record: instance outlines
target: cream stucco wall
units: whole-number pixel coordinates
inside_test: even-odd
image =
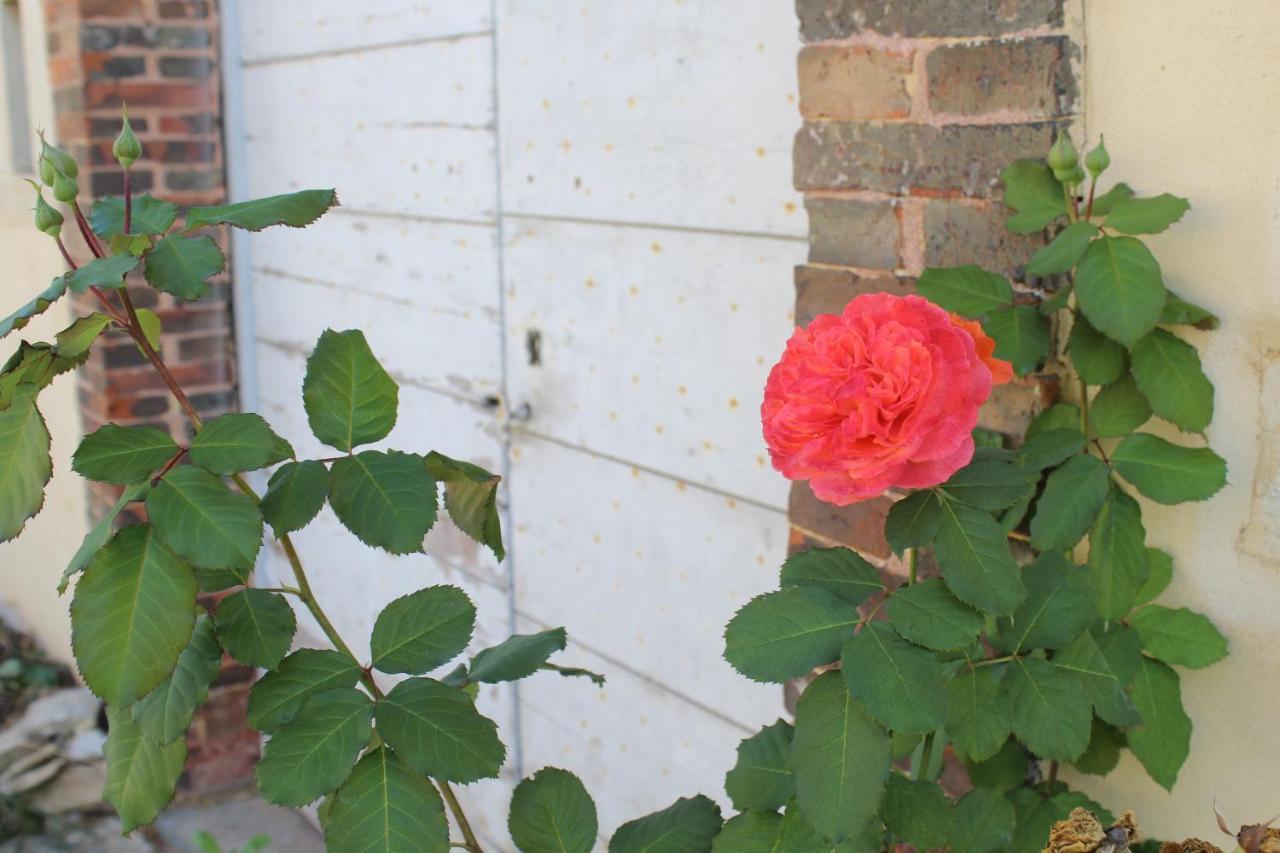
[[[1231,657],[1205,671],[1182,671],[1185,705],[1195,724],[1191,754],[1171,795],[1149,780],[1130,755],[1105,781],[1081,780],[1081,786],[1117,809],[1129,807],[1156,837],[1218,839],[1213,812],[1215,800],[1232,825],[1264,821],[1280,811],[1280,491],[1280,117],[1280,5],[1270,0],[1085,0],[1086,130],[1092,139],[1105,132],[1115,175],[1143,194],[1166,191],[1190,198],[1193,207],[1182,223],[1150,241],[1172,289],[1219,314],[1223,324],[1218,332],[1190,334],[1217,389],[1215,418],[1207,437],[1229,463],[1229,487],[1208,503],[1172,507],[1144,506],[1149,541],[1175,554],[1175,579],[1164,600],[1206,612],[1231,640]]]
[[[47,492],[45,507],[16,540],[0,545],[0,607],[17,617],[51,655],[70,662],[68,596],[59,598],[55,590],[59,576],[87,529],[85,488],[79,478],[70,471],[69,459],[81,436],[74,377],[67,374],[40,395],[39,406],[50,428],[53,444],[54,478]],[[6,141],[0,156],[0,260],[0,315],[6,314],[47,286],[50,279],[64,271],[54,242],[36,232],[32,222],[33,192],[21,179],[30,175],[14,172],[7,148],[10,106],[0,102],[0,136]],[[23,36],[30,127],[52,127],[43,17],[40,0],[19,0]],[[48,340],[69,322],[70,310],[64,301],[0,344],[0,359],[7,358],[21,340]]]

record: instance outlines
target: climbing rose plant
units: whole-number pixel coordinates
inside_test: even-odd
[[[267,670],[248,696],[249,723],[270,737],[255,771],[263,797],[278,805],[299,807],[318,801],[327,847],[333,851],[482,849],[451,786],[498,776],[506,752],[495,725],[473,705],[478,685],[523,679],[541,670],[602,678],[548,662],[567,643],[564,628],[511,637],[432,678],[424,676],[456,660],[471,641],[477,609],[457,586],[433,585],[388,603],[373,624],[369,662],[358,660],[319,604],[290,535],[312,523],[326,502],[340,522],[364,544],[394,554],[420,554],[442,504],[457,528],[504,558],[497,503],[498,476],[442,454],[360,449],[388,437],[397,421],[398,388],[359,330],[324,332],[307,361],[301,401],[314,437],[338,452],[332,458],[304,459],[257,413],[202,419],[159,352],[160,317],[133,304],[124,277],[140,269],[148,286],[183,300],[199,300],[226,262],[209,229],[310,225],[338,202],[333,190],[312,190],[222,206],[189,208],[177,228],[178,206],[147,195],[133,197],[129,169],[143,152],[126,119],[113,151],[125,170],[124,196],[97,200],[87,216],[78,203],[78,165],[69,154],[44,142],[40,159],[40,181],[71,211],[73,233],[94,257],[78,267],[62,240],[64,216],[36,191],[36,225],[56,241],[70,269],[0,324],[0,338],[18,330],[68,292],[94,295],[101,310],[79,317],[49,343],[22,343],[0,371],[0,541],[13,539],[40,509],[51,472],[50,435],[37,407],[38,394],[56,378],[85,361],[99,336],[114,328],[131,337],[188,417],[191,439],[183,444],[156,427],[107,424],[82,440],[71,466],[87,479],[120,487],[119,499],[86,537],[63,574],[60,591],[79,575],[71,605],[73,653],[83,680],[108,708],[106,800],[118,810],[126,833],[152,821],[169,802],[186,761],[185,732],[219,672],[223,651],[242,664]],[[276,540],[293,571],[293,584],[270,589],[250,587],[264,534]],[[519,806],[576,784],[570,773],[546,770],[520,788]],[[310,613],[332,647],[292,649],[296,623],[290,597]],[[266,493],[259,496],[244,474],[270,468]],[[211,613],[197,601],[201,593],[226,593]],[[148,520],[114,529],[136,504]],[[408,676],[384,692],[373,673]],[[594,811],[577,823],[594,837]],[[451,842],[446,805],[462,838]],[[515,808],[512,831],[523,831]]]
[[[1061,135],[1045,162],[1018,161],[1003,172],[1011,232],[1053,236],[1026,264],[1027,286],[1017,295],[1007,278],[972,266],[925,270],[912,297],[867,295],[795,332],[764,393],[763,432],[776,468],[840,506],[899,489],[884,535],[908,567],[906,582],[887,577],[849,548],[810,548],[784,562],[778,589],[747,602],[725,629],[725,659],[746,677],[771,684],[809,678],[791,722],[779,720],[743,741],[724,785],[735,816],[701,794],[620,826],[609,843],[611,853],[730,851],[881,851],[900,843],[965,853],[1041,850],[1052,825],[1079,805],[1112,816],[1058,778],[1060,766],[1105,775],[1127,747],[1157,783],[1171,788],[1188,753],[1192,725],[1181,704],[1178,667],[1204,668],[1226,655],[1226,640],[1202,614],[1154,603],[1171,580],[1172,556],[1147,545],[1139,495],[1163,505],[1208,499],[1226,483],[1225,463],[1201,441],[1213,414],[1213,391],[1193,346],[1170,329],[1217,327],[1216,317],[1166,290],[1158,264],[1138,236],[1165,231],[1189,206],[1171,194],[1139,199],[1126,184],[1095,192],[1109,160],[1101,143],[1084,161]],[[301,399],[313,434],[340,455],[304,460],[256,414],[231,414],[203,422],[157,350],[160,318],[133,305],[123,279],[140,267],[149,286],[188,301],[202,297],[225,261],[206,228],[307,226],[337,202],[328,189],[186,211],[150,196],[132,197],[127,171],[142,153],[126,122],[114,152],[126,170],[125,194],[80,209],[74,159],[44,144],[40,179],[69,210],[94,259],[77,268],[62,242],[63,216],[36,193],[36,226],[56,240],[71,269],[0,324],[0,337],[19,329],[67,292],[92,293],[102,306],[45,343],[23,344],[0,372],[0,540],[12,539],[40,508],[51,471],[48,432],[35,404],[42,388],[86,359],[97,338],[112,327],[131,336],[189,417],[192,439],[183,445],[156,428],[107,425],[84,439],[72,462],[82,476],[121,487],[120,500],[86,538],[64,573],[63,588],[82,571],[72,603],[73,649],[85,683],[108,703],[107,796],[129,830],[153,820],[169,801],[185,760],[184,733],[226,654],[268,672],[251,690],[250,723],[271,736],[256,772],[265,798],[289,807],[316,803],[331,851],[482,849],[451,787],[496,776],[506,754],[494,725],[473,706],[477,684],[521,679],[542,670],[600,678],[548,662],[567,643],[564,629],[514,637],[431,679],[469,645],[476,609],[461,589],[435,585],[389,603],[374,623],[369,663],[358,661],[317,602],[291,538],[326,505],[361,542],[397,554],[418,553],[437,517],[440,487],[453,523],[503,558],[494,475],[446,455],[356,449],[384,439],[396,423],[397,388],[359,331],[325,332],[308,361]],[[515,788],[507,826],[524,853],[589,853],[599,830],[593,799],[573,773],[545,767]],[[992,387],[1053,360],[1053,317],[1069,332],[1057,360],[1075,399],[1043,410],[1014,445],[974,426]],[[265,532],[277,539],[293,570],[294,586],[249,587]],[[287,595],[309,610],[333,647],[291,651],[296,621]],[[939,782],[946,763],[962,762],[973,788],[954,801]],[[144,504],[148,522],[113,528],[132,503]],[[1187,435],[1175,443],[1144,427],[1155,417]],[[267,491],[259,497],[243,474],[271,468]],[[211,614],[197,605],[197,592],[229,591]],[[384,693],[373,672],[409,676]],[[451,842],[446,806],[463,838]]]
[[[1101,142],[1083,163],[1063,135],[1044,162],[1019,161],[1002,172],[1011,232],[1053,238],[1027,261],[1025,288],[975,266],[925,270],[916,284],[920,296],[866,295],[796,331],[768,380],[762,410],[764,435],[776,469],[792,479],[807,479],[816,496],[841,506],[899,489],[883,533],[906,566],[906,580],[886,575],[848,548],[814,548],[791,555],[781,568],[779,590],[754,598],[735,615],[725,631],[725,657],[743,676],[770,684],[811,678],[799,698],[793,723],[781,719],[743,741],[724,787],[736,813],[726,821],[714,801],[701,795],[621,827],[610,851],[883,851],[900,844],[965,853],[1042,850],[1053,824],[1083,806],[1110,822],[1114,816],[1058,777],[1063,765],[1083,774],[1107,774],[1128,748],[1156,783],[1171,789],[1188,754],[1192,724],[1182,707],[1178,669],[1207,667],[1226,655],[1227,641],[1203,614],[1156,603],[1172,576],[1173,557],[1149,545],[1138,495],[1161,505],[1208,499],[1226,484],[1226,463],[1203,443],[1213,412],[1213,391],[1194,348],[1175,329],[1217,327],[1216,317],[1167,291],[1158,264],[1139,236],[1163,232],[1190,207],[1170,194],[1139,199],[1123,182],[1099,194],[1096,183],[1110,161]],[[1067,337],[1055,368],[1075,399],[1043,410],[1014,445],[974,426],[994,383],[1034,372],[1053,358],[1054,318]],[[940,784],[944,765],[962,763],[973,788],[956,799]],[[658,838],[680,838],[668,846],[644,846]]]

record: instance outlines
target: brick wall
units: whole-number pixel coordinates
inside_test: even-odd
[[[1028,300],[1035,291],[1023,285],[1022,265],[1040,240],[1006,233],[998,172],[1014,159],[1043,156],[1057,128],[1070,121],[1078,106],[1072,62],[1076,48],[1064,28],[1062,0],[894,0],[796,0],[804,46],[797,57],[802,124],[793,149],[795,187],[803,192],[809,217],[809,263],[796,269],[796,322],[804,324],[820,313],[836,313],[857,294],[875,291],[914,292],[914,279],[925,267],[974,263],[1009,276]],[[893,495],[839,509],[816,500],[805,483],[794,485],[789,507],[793,550],[815,544],[852,546],[892,574],[902,571],[881,533]],[[980,416],[981,427],[1019,436],[1032,416],[1057,392],[1053,376],[1035,375],[998,388]]]
[[[54,92],[55,136],[81,163],[81,200],[123,192],[123,173],[110,151],[119,126],[121,104],[127,102],[131,123],[145,150],[132,172],[135,193],[153,192],[183,206],[225,202],[216,4],[202,0],[46,0],[50,78]],[[129,287],[135,305],[155,310],[162,320],[160,351],[202,415],[214,416],[236,408],[229,280],[216,280],[210,298],[188,304],[139,283]],[[168,430],[185,443],[189,425],[160,380],[127,335],[116,333],[105,336],[79,374],[80,406],[86,433],[109,421],[128,425],[149,424]],[[254,672],[227,659],[205,707],[188,733],[187,789],[208,790],[250,781],[259,741],[245,721],[246,696]],[[92,485],[91,512],[98,513],[116,497],[108,486]],[[66,240],[79,261],[89,257],[80,240]],[[81,311],[96,309],[89,297],[81,297]],[[227,235],[215,234],[226,251]]]

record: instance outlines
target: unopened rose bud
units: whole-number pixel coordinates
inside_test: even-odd
[[[1078,165],[1078,155],[1072,143],[1065,133],[1060,131],[1047,156],[1047,162],[1059,181],[1066,182],[1071,172]]]
[[[125,169],[130,168],[142,154],[142,148],[132,130],[126,113],[123,118],[122,128],[113,145],[112,151],[116,158]]]
[[[52,162],[43,153],[39,159],[39,175],[43,183],[47,186],[52,187],[56,176],[56,172]]]
[[[38,230],[55,238],[59,236],[64,219],[61,213],[45,201],[38,185],[34,182],[30,182],[37,192],[35,211],[35,223]]]
[[[1085,166],[1091,176],[1096,179],[1110,166],[1110,157],[1105,147],[1105,140],[1101,135],[1098,145],[1088,152],[1085,158]]]
[[[67,177],[64,173],[58,172],[55,176],[53,187],[53,196],[59,201],[66,203],[71,203],[76,199],[79,190],[77,182],[72,178]]]
[[[1086,175],[1085,171],[1080,165],[1076,165],[1069,173],[1065,179],[1060,178],[1065,184],[1076,186],[1083,184],[1086,179]]]

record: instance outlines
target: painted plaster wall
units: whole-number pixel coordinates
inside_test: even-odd
[[[782,713],[781,690],[744,681],[720,659],[722,626],[749,597],[774,586],[786,545],[786,485],[764,462],[756,415],[764,376],[790,330],[792,266],[805,258],[805,222],[789,178],[795,124],[795,13],[786,3],[697,0],[556,2],[423,0],[332,0],[240,1],[245,169],[250,195],[336,184],[343,206],[311,230],[267,230],[249,241],[260,409],[304,453],[319,453],[299,406],[304,357],[323,327],[362,327],[401,385],[401,418],[388,444],[420,452],[432,447],[505,472],[509,561],[500,566],[443,523],[428,539],[426,557],[393,558],[364,549],[327,513],[298,539],[319,594],[359,653],[382,603],[429,583],[457,583],[474,596],[480,609],[477,647],[519,632],[566,624],[572,641],[563,661],[606,673],[606,688],[542,674],[519,688],[487,688],[479,701],[513,750],[503,779],[465,788],[493,849],[506,850],[505,813],[513,780],[546,764],[578,772],[597,798],[604,836],[620,823],[699,791],[719,796],[738,741]],[[530,417],[510,422],[484,400],[501,394]],[[273,552],[266,571],[288,571]],[[304,620],[303,643],[319,642]]]
[[[1106,781],[1081,780],[1081,785],[1117,808],[1133,808],[1143,826],[1162,838],[1215,837],[1214,800],[1233,825],[1264,821],[1280,810],[1280,660],[1276,640],[1280,609],[1280,227],[1280,162],[1274,147],[1280,135],[1280,78],[1273,69],[1280,38],[1280,6],[1265,0],[1236,0],[1208,5],[1194,0],[1100,0],[1085,3],[1086,124],[1091,138],[1105,132],[1115,174],[1143,193],[1171,192],[1191,199],[1192,208],[1182,223],[1150,241],[1170,287],[1221,316],[1222,328],[1212,333],[1190,333],[1217,388],[1215,418],[1208,434],[1211,445],[1229,461],[1229,486],[1209,503],[1167,508],[1148,504],[1143,508],[1150,541],[1175,555],[1175,579],[1166,599],[1208,613],[1231,641],[1231,658],[1206,670],[1183,673],[1184,701],[1195,726],[1190,757],[1171,795],[1150,781],[1130,756]]]
[[[60,598],[55,591],[60,574],[87,530],[86,499],[82,482],[70,469],[69,461],[81,434],[74,375],[65,375],[40,394],[39,404],[51,433],[54,474],[41,514],[27,524],[20,538],[0,546],[0,605],[15,615],[51,655],[70,663],[69,596]],[[15,170],[8,146],[11,109],[0,90],[0,225],[0,257],[5,259],[0,281],[0,311],[6,313],[29,299],[65,269],[53,241],[35,231],[32,220],[33,192],[20,178],[30,176],[29,171]],[[46,68],[44,17],[39,0],[19,0],[25,58],[26,98],[31,128],[52,127],[52,102]],[[70,309],[64,301],[3,342],[0,358],[7,358],[20,340],[48,340],[70,322]]]

